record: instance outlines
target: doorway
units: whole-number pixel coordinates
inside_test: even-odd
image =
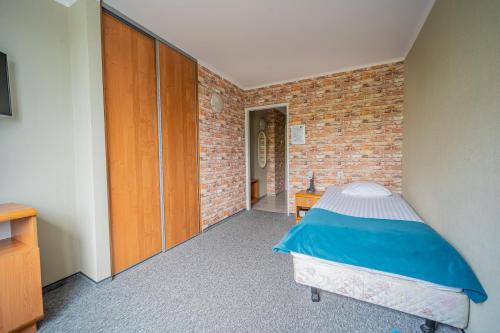
[[[288,119],[287,115],[288,107],[287,103],[246,109],[246,125],[245,130],[246,144],[247,192],[247,210],[253,209],[288,214],[288,145],[287,130]]]

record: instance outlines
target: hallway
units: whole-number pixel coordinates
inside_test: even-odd
[[[273,212],[280,213],[287,213],[287,191],[282,191],[275,196],[269,195],[264,196],[253,205],[252,209],[263,211]]]

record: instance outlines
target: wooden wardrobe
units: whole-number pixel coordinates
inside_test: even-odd
[[[172,247],[200,233],[199,211],[198,111],[197,92],[197,63],[185,55],[104,11],[102,17],[103,47],[103,66],[106,132],[112,271],[114,275],[164,250]]]
[[[197,95],[197,66],[195,62],[164,44],[160,44],[159,51],[162,133],[162,154],[163,158],[165,229],[166,248],[170,248],[198,234],[200,229],[199,222],[199,209],[193,209],[199,207],[198,173],[198,118]]]

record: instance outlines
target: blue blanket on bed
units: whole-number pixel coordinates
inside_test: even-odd
[[[485,301],[487,296],[479,281],[469,266],[458,252],[452,246],[427,224],[419,222],[352,217],[313,207],[307,214],[300,223],[294,226],[272,250],[286,253],[294,252],[336,262],[363,267],[410,277],[446,286],[463,289],[465,294],[469,296],[471,300],[477,303]]]

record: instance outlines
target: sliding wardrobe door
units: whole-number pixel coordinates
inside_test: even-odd
[[[162,126],[162,149],[164,184],[165,238],[166,248],[170,248],[198,234],[199,230],[198,148],[198,120],[197,97],[197,66],[195,62],[178,52],[163,44],[160,44],[160,79]]]
[[[147,36],[104,12],[102,20],[103,33],[103,59],[108,175],[112,269],[113,275],[161,251],[162,247],[159,163],[159,151],[157,123],[156,60],[155,41]]]

